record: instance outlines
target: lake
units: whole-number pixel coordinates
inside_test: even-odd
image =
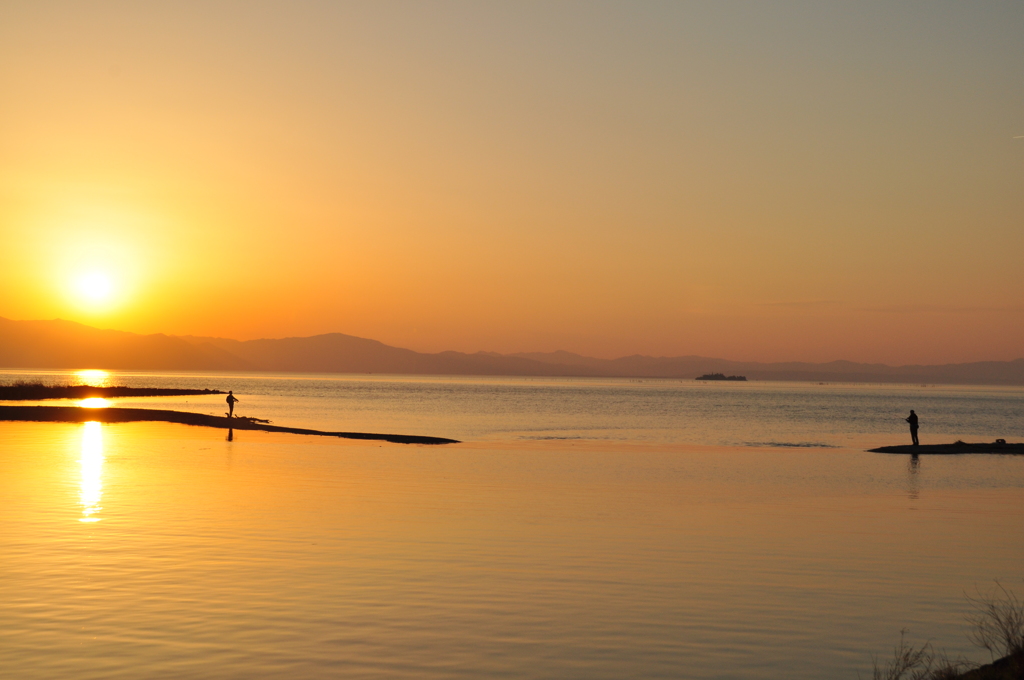
[[[905,627],[913,639],[987,662],[965,637],[966,594],[989,589],[996,578],[1023,595],[1024,456],[910,457],[867,453],[866,447],[910,442],[904,417],[913,407],[921,417],[921,442],[1024,440],[1024,388],[585,379],[5,371],[0,379],[234,389],[238,414],[271,419],[276,425],[453,437],[463,444],[415,447],[237,430],[231,442],[224,431],[157,423],[106,424],[0,423],[0,482],[6,518],[0,537],[0,656],[6,675],[19,678],[427,677],[602,678],[849,678],[870,675],[871,655],[886,656]],[[109,400],[109,404],[224,413],[223,396]]]

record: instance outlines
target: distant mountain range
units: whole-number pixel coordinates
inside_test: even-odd
[[[712,372],[747,376],[749,380],[1024,385],[1024,359],[956,364],[895,366],[838,361],[823,363],[790,362],[784,363],[742,362],[695,356],[671,357],[629,356],[610,360],[587,357],[567,352],[501,354],[486,352],[470,354],[459,352],[422,353],[394,347],[376,341],[335,333],[309,337],[242,341],[211,337],[148,335],[98,329],[68,321],[16,321],[0,318],[0,368],[92,368],[134,370],[207,370],[342,373],[670,378],[692,379]]]

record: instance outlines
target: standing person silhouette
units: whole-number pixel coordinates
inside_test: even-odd
[[[233,417],[234,404],[240,400],[234,397],[233,393],[230,389],[228,395],[226,398],[226,403],[228,404],[229,410],[228,416],[229,418]]]
[[[913,446],[919,446],[918,432],[919,426],[918,421],[918,417],[912,409],[909,416],[905,420],[909,423]]]

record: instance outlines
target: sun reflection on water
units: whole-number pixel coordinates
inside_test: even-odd
[[[83,428],[80,460],[81,468],[80,497],[83,508],[83,517],[78,521],[85,522],[98,522],[101,518],[95,515],[101,510],[100,502],[102,495],[102,469],[104,460],[103,445],[103,434],[101,422],[90,421],[85,423]]]
[[[85,408],[105,408],[110,406],[110,401],[104,398],[94,397],[84,399],[79,402],[79,406]]]
[[[95,369],[77,370],[75,374],[79,384],[88,385],[96,387],[103,387],[107,386],[110,376],[107,371]]]

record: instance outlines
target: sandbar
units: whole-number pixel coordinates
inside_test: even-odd
[[[1008,443],[1004,442],[980,443],[967,443],[959,441],[951,444],[920,445],[916,446],[911,445],[886,446],[868,450],[872,452],[902,454],[954,455],[961,454],[1008,454],[1019,455],[1024,454],[1024,443]]]
[[[227,417],[169,410],[122,408],[99,408],[95,409],[59,406],[0,406],[0,421],[59,422],[98,422],[111,423],[153,421],[177,423],[186,425],[224,429],[257,430],[307,435],[327,436],[351,439],[385,441],[394,443],[431,445],[457,443],[457,440],[430,436],[345,432],[330,432],[310,429],[275,426],[249,418]]]

